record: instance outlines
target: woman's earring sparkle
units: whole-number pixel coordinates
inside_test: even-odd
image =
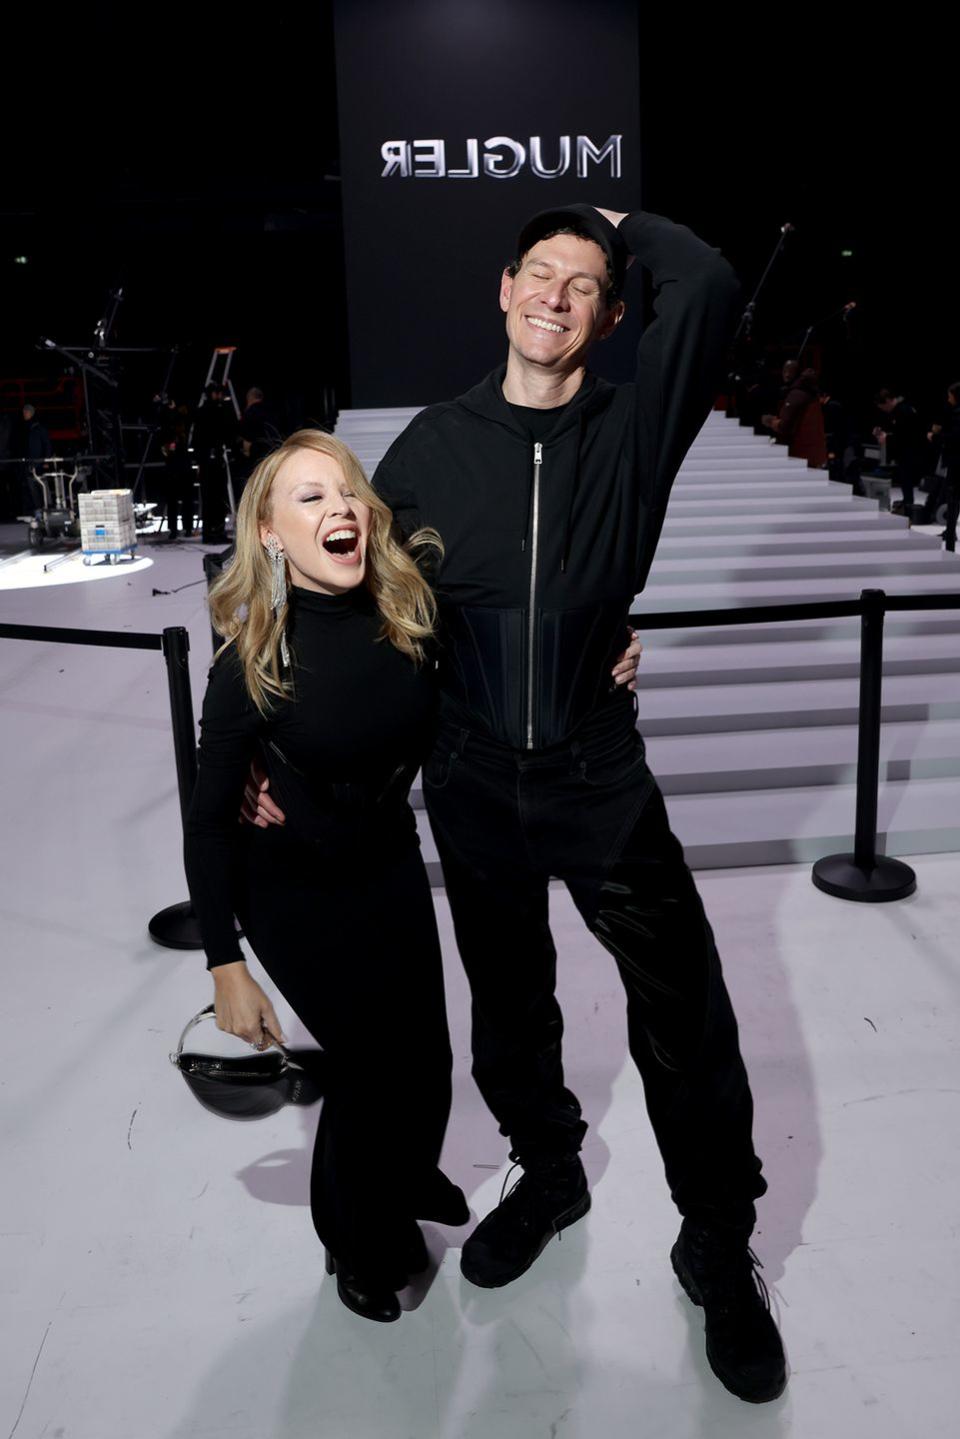
[[[278,618],[288,599],[286,565],[283,550],[276,536],[271,535],[265,546],[271,562],[271,604],[275,614]],[[281,659],[284,666],[289,667],[290,659],[285,630],[281,634]]]

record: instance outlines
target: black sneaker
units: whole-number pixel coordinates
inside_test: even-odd
[[[577,1155],[528,1164],[524,1173],[491,1213],[482,1220],[464,1244],[461,1257],[461,1272],[471,1283],[486,1288],[502,1287],[528,1270],[553,1236],[586,1214],[591,1203],[585,1172]]]
[[[781,1339],[770,1311],[769,1296],[763,1280],[757,1272],[759,1262],[744,1238],[685,1220],[670,1256],[674,1271],[691,1301],[704,1309],[707,1361],[723,1385],[740,1399],[756,1403],[772,1401],[783,1392],[787,1381],[785,1358]]]

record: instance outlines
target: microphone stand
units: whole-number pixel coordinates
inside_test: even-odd
[[[735,346],[744,332],[750,337],[758,298],[780,253],[784,246],[788,235],[794,232],[795,226],[787,221],[780,229],[780,236],[753,294],[744,311],[733,339]]]
[[[738,372],[742,367],[738,360],[738,348],[743,340],[748,346],[752,338],[752,332],[758,298],[786,241],[788,235],[793,233],[795,227],[789,222],[785,222],[780,228],[780,236],[755,289],[744,310],[735,333],[731,341],[728,353],[730,358],[728,382],[727,416],[732,417],[738,413],[739,403],[735,397],[742,377]]]
[[[810,324],[805,331],[799,350],[795,358],[797,363],[799,364],[812,335],[819,328],[838,316],[842,315],[846,316],[856,307],[855,302],[849,302]]]

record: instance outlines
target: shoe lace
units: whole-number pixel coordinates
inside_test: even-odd
[[[511,1166],[504,1179],[498,1203],[498,1207],[502,1204],[507,1196],[507,1186],[514,1171],[520,1167],[519,1161],[515,1161]],[[523,1178],[522,1174],[510,1189],[512,1195]]]
[[[744,1249],[717,1250],[709,1253],[700,1250],[705,1270],[700,1287],[705,1288],[718,1317],[735,1315],[745,1308],[751,1308],[759,1301],[767,1313],[771,1313],[771,1301],[769,1289],[760,1271],[763,1267],[762,1262],[749,1245]]]
[[[516,1196],[517,1221],[525,1227],[540,1226],[543,1221],[542,1209],[549,1209],[549,1201],[544,1192],[542,1184],[537,1182],[540,1177],[535,1167],[524,1170],[508,1189],[507,1187],[515,1170],[524,1166],[520,1159],[514,1159],[504,1178],[498,1203],[499,1207]],[[563,1230],[557,1230],[557,1240],[562,1240]]]
[[[759,1271],[763,1268],[762,1262],[756,1255],[750,1246],[747,1246],[747,1253],[751,1268],[750,1277],[765,1309],[769,1314],[771,1309],[770,1293],[765,1280]]]

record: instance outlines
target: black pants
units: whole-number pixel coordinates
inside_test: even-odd
[[[563,1021],[555,995],[556,952],[548,925],[549,877],[562,878],[589,929],[614,956],[626,992],[630,1051],[644,1082],[646,1101],[674,1201],[683,1214],[751,1228],[756,1217],[752,1201],[767,1189],[752,1144],[752,1098],[738,1043],[738,1033],[711,930],[680,845],[669,829],[663,799],[646,764],[644,746],[626,704],[615,716],[593,724],[576,743],[532,753],[512,751],[468,730],[445,725],[424,774],[424,795],[441,859],[459,947],[473,993],[473,1076],[519,1158],[578,1150],[586,1128],[576,1098],[565,1085],[561,1053]]]
[[[224,526],[227,509],[227,474],[222,459],[204,458],[199,461],[199,476],[201,500],[202,534],[204,540],[219,541],[224,538]]]
[[[893,482],[901,487],[902,493],[903,511],[910,518],[915,499],[915,487],[919,485],[922,475],[922,465],[909,461],[897,462],[894,469]]]
[[[178,456],[165,457],[164,492],[165,509],[169,533],[171,536],[177,533],[179,522],[185,535],[191,535],[193,531],[193,473],[189,466]]]
[[[940,496],[946,499],[945,546],[947,550],[952,552],[956,550],[957,532],[957,524],[960,517],[960,475],[950,475],[944,480]]]
[[[407,1282],[400,1256],[416,1218],[462,1223],[467,1215],[464,1197],[437,1168],[451,1102],[451,1054],[445,1008],[441,956],[429,883],[421,857],[413,814],[406,806],[396,826],[377,843],[331,860],[285,831],[248,829],[236,909],[247,937],[263,968],[325,1052],[325,1094],[313,1152],[310,1193],[312,1217],[318,1237],[345,1265],[397,1287]]]

